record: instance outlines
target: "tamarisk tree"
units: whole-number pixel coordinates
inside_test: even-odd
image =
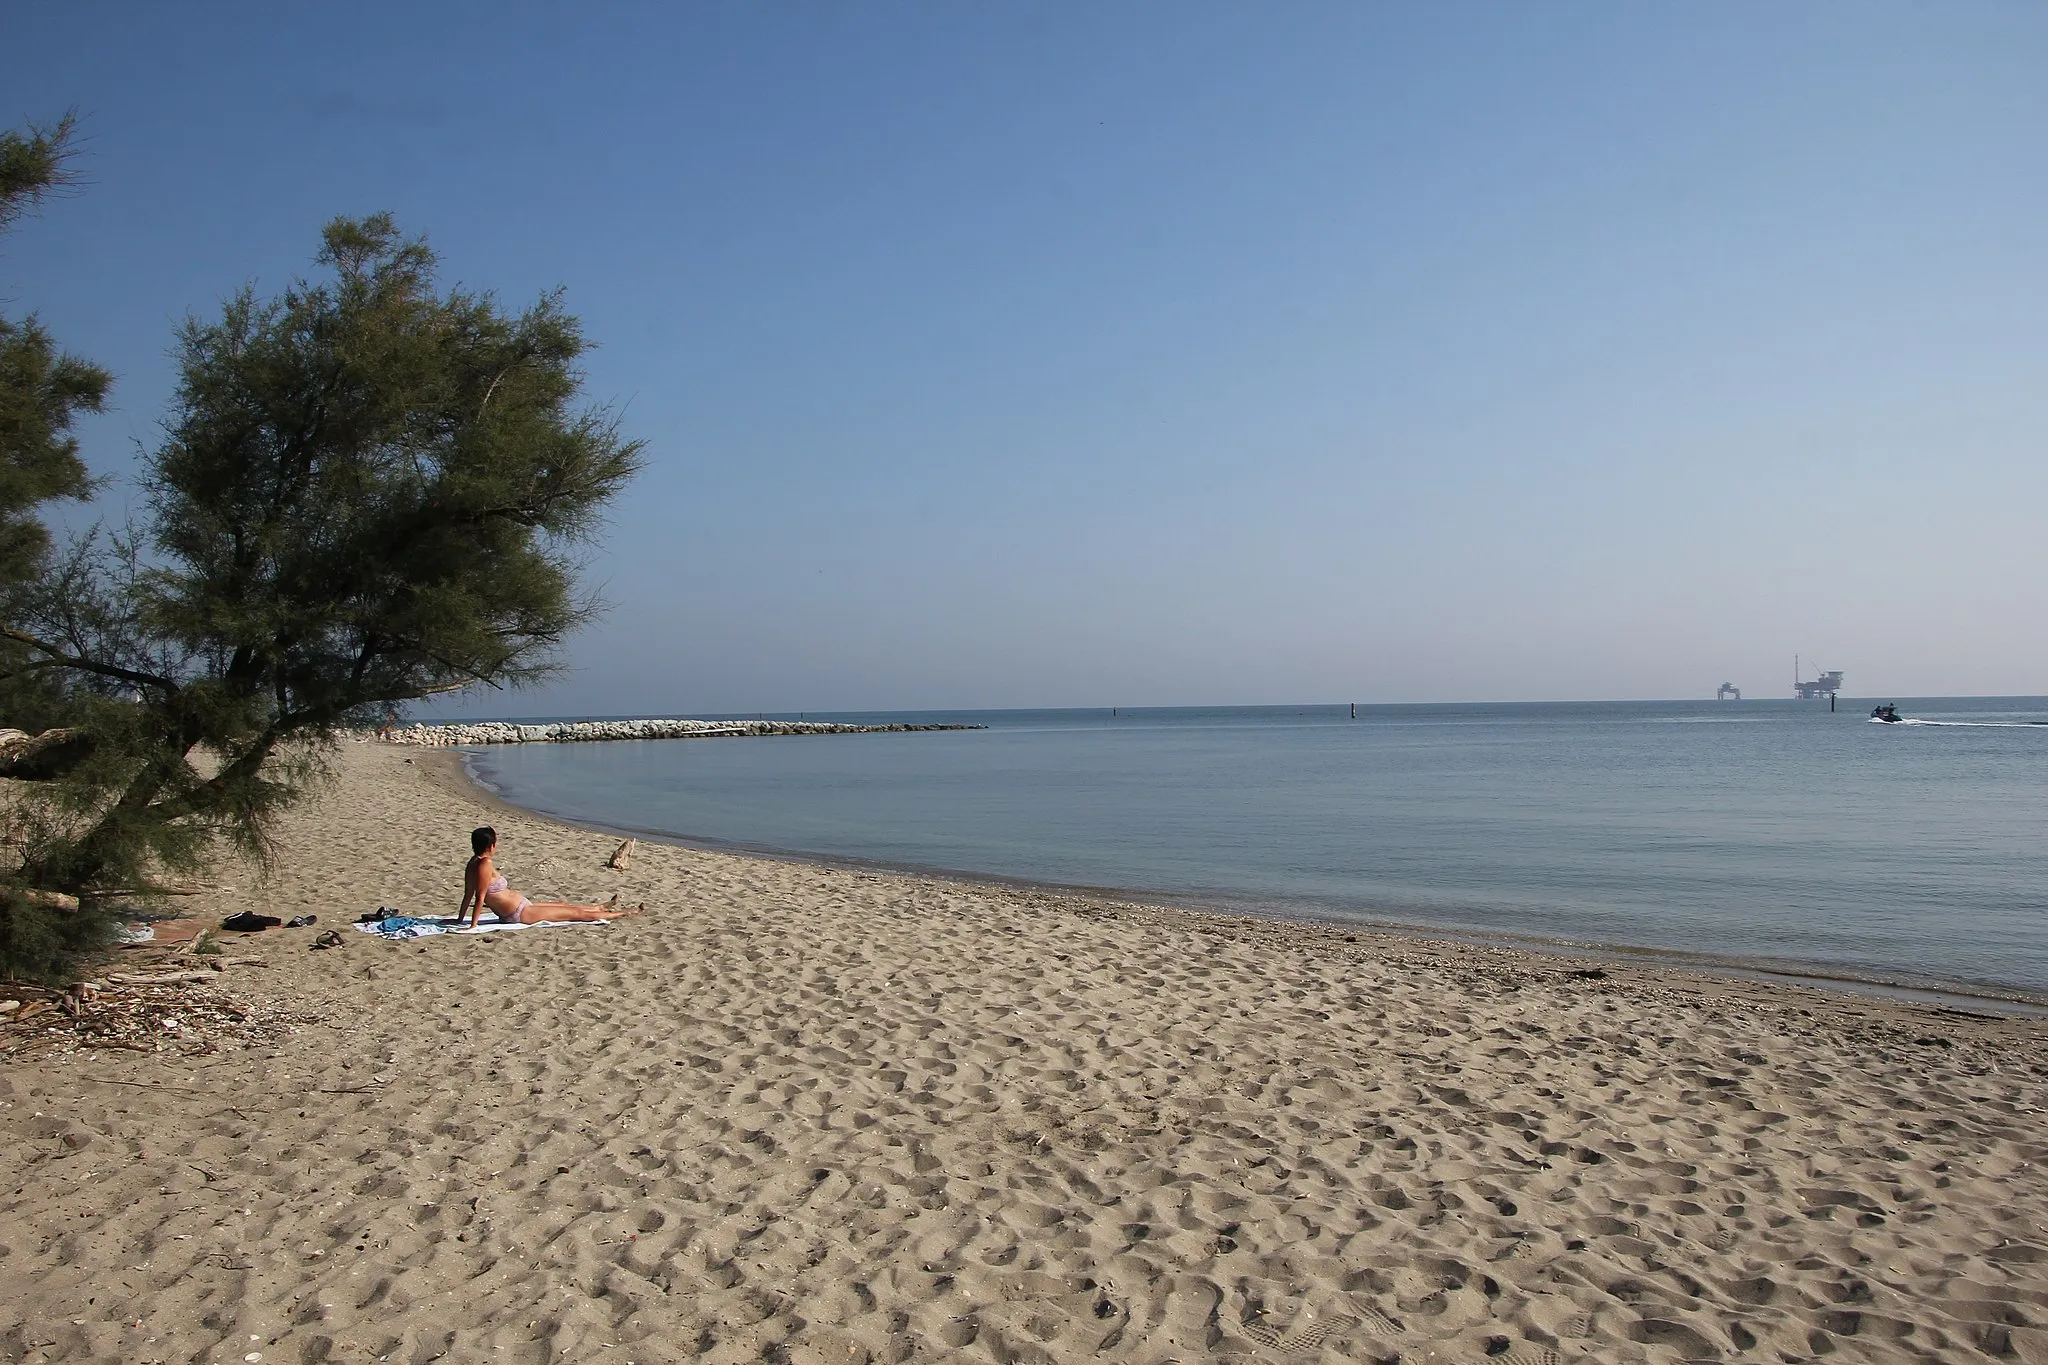
[[[513,316],[487,294],[436,291],[434,253],[382,216],[330,223],[319,259],[327,274],[266,301],[245,289],[213,319],[188,321],[178,339],[179,384],[162,443],[145,460],[148,522],[131,534],[88,537],[15,599],[5,630],[15,675],[58,678],[70,708],[67,755],[47,767],[22,828],[14,907],[60,902],[83,923],[111,896],[199,866],[219,841],[267,857],[273,816],[319,773],[321,755],[343,728],[373,724],[414,700],[468,686],[526,684],[555,668],[559,643],[595,609],[578,588],[576,552],[596,530],[604,507],[640,467],[641,443],[623,438],[610,410],[579,406],[581,330],[553,293]]]
[[[51,538],[38,513],[44,504],[61,499],[82,500],[95,489],[71,431],[79,414],[100,411],[112,379],[106,371],[60,349],[34,315],[17,319],[0,316],[0,620],[22,586],[38,581],[50,568]],[[26,131],[0,130],[0,231],[72,182],[67,163],[75,122],[68,117],[53,124],[30,126]],[[58,718],[59,691],[49,680],[11,668],[20,662],[19,645],[0,637],[0,723],[41,729]]]

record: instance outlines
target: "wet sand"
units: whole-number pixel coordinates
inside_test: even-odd
[[[647,900],[654,914],[612,925],[307,949],[315,930],[273,931],[234,945],[269,964],[223,972],[221,989],[306,1021],[273,1042],[141,1053],[65,1044],[0,1062],[0,1353],[14,1360],[306,1361],[1487,1360],[2048,1360],[2048,1025],[1687,973],[640,843],[623,874],[603,867],[616,840],[496,806],[464,781],[451,755],[350,744],[333,790],[289,817],[298,860],[261,887],[200,898],[199,912],[319,913],[324,929],[379,905],[452,912],[471,825],[495,823],[512,884],[535,898]]]

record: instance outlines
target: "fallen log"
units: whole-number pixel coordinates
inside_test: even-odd
[[[83,729],[57,727],[32,736],[18,730],[0,731],[0,777],[34,781],[48,781],[60,776],[90,755],[96,746],[94,738]]]
[[[18,889],[14,894],[29,903],[47,908],[69,911],[77,911],[80,907],[79,899],[75,896],[60,892],[31,887]]]

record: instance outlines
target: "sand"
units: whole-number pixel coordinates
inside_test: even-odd
[[[14,1360],[195,1361],[1080,1361],[2048,1359],[2048,1027],[1629,965],[1590,978],[1546,957],[639,843],[626,873],[603,868],[615,839],[492,808],[437,754],[347,745],[335,788],[290,818],[297,859],[264,887],[209,897],[200,911],[318,912],[323,927],[377,905],[452,910],[471,825],[498,824],[503,869],[530,896],[647,899],[656,912],[623,924],[390,944],[350,933],[340,950],[307,952],[313,930],[273,931],[235,946],[267,963],[221,975],[255,1010],[307,1019],[273,1040],[134,1051],[47,1049],[0,1064],[0,1354]]]

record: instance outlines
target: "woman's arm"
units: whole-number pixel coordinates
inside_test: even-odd
[[[482,884],[478,874],[478,864],[473,861],[465,867],[463,897],[455,918],[459,925],[465,913],[470,913],[470,926],[474,927],[476,920],[475,914],[471,912],[472,898],[480,905],[482,898],[480,888]]]

